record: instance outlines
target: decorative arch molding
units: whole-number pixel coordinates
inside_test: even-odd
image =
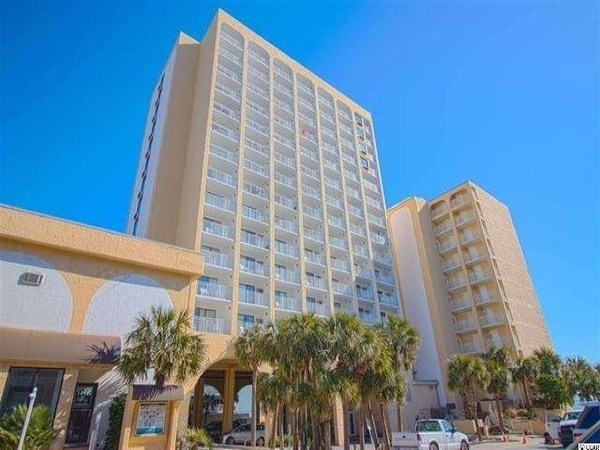
[[[136,274],[123,274],[106,281],[98,290],[92,299],[86,312],[82,332],[87,334],[106,335],[117,335],[123,337],[131,331],[135,325],[136,318],[143,314],[148,314],[153,306],[168,308],[173,308],[173,302],[167,290],[155,279],[147,276]]]
[[[19,328],[65,332],[69,331],[73,310],[73,294],[62,273],[48,261],[33,254],[27,252],[0,250],[0,326],[4,327]],[[27,281],[32,275],[39,282],[33,283]]]

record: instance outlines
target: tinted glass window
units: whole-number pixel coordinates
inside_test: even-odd
[[[576,428],[585,428],[583,429],[591,428],[594,424],[600,420],[600,406],[595,406],[593,407],[586,407],[579,419],[577,423]]]

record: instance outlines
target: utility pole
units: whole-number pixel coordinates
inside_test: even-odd
[[[29,401],[28,408],[24,422],[17,450],[22,450],[24,443],[27,430],[31,416],[33,407],[37,394],[37,387],[34,387],[32,391],[29,395]]]

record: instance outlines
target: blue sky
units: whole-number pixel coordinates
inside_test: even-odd
[[[509,205],[556,349],[563,355],[577,354],[600,361],[600,261],[599,256],[600,130],[600,10],[597,2],[487,2],[258,2],[144,1],[43,1],[4,2],[1,21],[0,144],[0,202],[119,231],[124,229],[150,92],[180,29],[200,40],[218,5],[373,113],[388,206],[412,194],[430,198],[469,178]]]

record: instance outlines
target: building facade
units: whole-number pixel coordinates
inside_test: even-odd
[[[403,306],[407,318],[417,326],[421,335],[422,343],[416,368],[416,378],[446,380],[446,360],[456,353],[477,354],[491,346],[507,348],[511,357],[530,356],[536,348],[551,347],[550,337],[508,208],[472,182],[466,182],[428,202],[419,198],[409,198],[390,208],[388,214],[392,238],[392,246],[397,258],[397,267],[401,282]],[[457,398],[446,391],[445,382],[440,387],[442,402],[457,403]]]
[[[35,404],[49,406],[53,419],[53,425],[59,434],[51,448],[93,448],[102,441],[108,426],[109,407],[114,396],[127,390],[113,370],[123,337],[131,331],[138,316],[149,312],[152,306],[181,310],[193,309],[198,276],[202,273],[202,259],[199,253],[118,233],[106,231],[8,207],[0,207],[0,395],[0,415],[11,411],[15,405],[27,402],[34,385],[38,390]],[[141,441],[132,433],[123,440],[123,448],[135,448]],[[156,448],[166,448],[167,433],[157,438],[166,440]],[[193,389],[193,385],[186,388],[188,397]]]
[[[199,282],[196,310],[197,331],[235,336],[243,327],[306,311],[325,317],[337,311],[355,312],[369,325],[388,314],[400,313],[396,281],[391,259],[381,180],[371,114],[220,10],[201,43],[181,34],[153,93],[128,226],[129,233],[194,249],[205,255],[205,273]]]

